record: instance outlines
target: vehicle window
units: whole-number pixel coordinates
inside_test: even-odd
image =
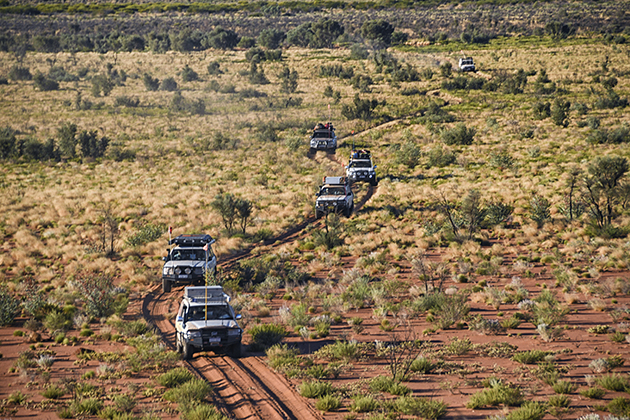
[[[230,319],[231,317],[229,311],[227,307],[219,306],[207,306],[207,314],[208,320],[213,320]],[[191,309],[191,314],[189,319],[194,321],[205,320],[205,307],[195,307]]]

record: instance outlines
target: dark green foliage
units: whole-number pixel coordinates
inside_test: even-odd
[[[238,219],[243,233],[244,233],[252,211],[253,207],[252,203],[245,199],[240,198],[228,193],[219,193],[215,198],[211,204],[212,208],[219,213],[222,218],[226,231],[231,235],[234,231],[234,227]]]
[[[81,158],[98,158],[103,157],[109,143],[109,139],[106,136],[99,139],[95,130],[91,131],[82,130],[78,135],[77,142],[78,150]]]
[[[615,214],[616,205],[622,200],[623,190],[621,182],[628,170],[628,162],[626,158],[612,155],[608,155],[595,158],[589,165],[588,170],[588,174],[585,180],[585,188],[586,204],[599,229],[611,225]]]
[[[207,69],[209,75],[213,75],[214,76],[218,75],[223,74],[223,72],[220,68],[220,63],[217,61],[213,61],[208,64]]]
[[[108,96],[114,88],[114,82],[109,76],[105,75],[97,75],[92,78],[91,83],[91,91],[92,95],[96,97],[103,96]]]
[[[428,168],[435,167],[445,167],[450,165],[456,162],[456,157],[454,153],[450,150],[442,148],[441,146],[437,146],[428,152],[428,159],[427,166]]]
[[[189,82],[198,80],[199,78],[198,74],[191,68],[187,65],[182,69],[181,74],[182,80],[185,82]]]
[[[250,83],[255,84],[263,85],[265,84],[269,84],[269,81],[266,76],[261,66],[259,70],[257,63],[252,61],[250,67],[249,79]]]
[[[428,359],[424,357],[419,357],[414,360],[410,366],[410,371],[418,373],[429,374],[437,366]]]
[[[27,67],[25,67],[18,65],[14,65],[9,71],[8,75],[10,80],[17,81],[30,80],[32,79],[32,75]]]
[[[550,206],[551,208],[549,201],[545,198],[534,193],[530,201],[530,218],[537,223],[538,227],[542,227],[545,223],[551,219]]]
[[[435,123],[444,123],[456,121],[454,117],[442,108],[439,104],[435,102],[430,102],[424,114],[423,119],[428,122]]]
[[[608,403],[607,407],[608,411],[614,415],[619,416],[630,416],[630,399],[623,397],[616,397]]]
[[[551,108],[551,116],[552,120],[557,126],[566,127],[569,125],[568,117],[568,113],[571,105],[570,102],[561,98],[556,98]]]
[[[275,49],[279,48],[286,37],[286,33],[284,31],[278,30],[274,28],[263,29],[258,37],[257,41],[260,46],[270,49]]]
[[[533,118],[537,120],[542,120],[547,118],[551,116],[551,104],[548,102],[538,102],[534,104],[533,111]]]
[[[206,109],[204,100],[200,98],[192,100],[186,98],[177,90],[173,95],[169,104],[169,110],[176,112],[189,112],[194,115],[203,115],[206,113]]]
[[[316,22],[311,25],[312,37],[309,42],[309,46],[313,48],[331,48],[333,43],[338,37],[344,33],[344,27],[339,22],[329,18],[321,18]]]
[[[394,155],[394,159],[395,163],[405,165],[410,169],[414,169],[419,163],[422,155],[422,152],[419,146],[413,140],[409,140],[401,145],[396,144],[390,147]]]
[[[342,115],[346,118],[350,120],[354,119],[371,120],[373,117],[373,112],[376,107],[380,105],[385,105],[385,101],[379,103],[379,101],[375,99],[371,100],[367,99],[361,99],[359,95],[360,94],[356,94],[353,101],[353,104],[344,104],[341,111]]]
[[[628,98],[622,98],[611,88],[606,90],[606,93],[598,95],[595,102],[593,106],[599,109],[607,109],[622,108],[628,105]]]
[[[33,77],[34,85],[38,90],[43,91],[54,91],[59,89],[59,83],[56,81],[48,78],[39,72]]]
[[[419,418],[428,419],[437,419],[445,415],[447,411],[447,404],[441,401],[407,396],[405,397],[400,397],[394,401],[395,410],[401,413]]]
[[[114,105],[116,106],[120,106],[130,108],[135,108],[139,106],[141,101],[137,98],[131,97],[124,95],[120,96],[115,97]]]
[[[525,364],[534,364],[540,362],[544,360],[546,356],[550,354],[549,352],[540,350],[529,350],[531,351],[526,351],[515,353],[512,359],[517,362]]]
[[[391,39],[391,44],[394,45],[401,45],[406,43],[408,39],[408,34],[403,32],[398,31],[394,31],[392,34]]]
[[[355,43],[351,46],[350,50],[351,50],[350,58],[354,60],[363,60],[368,58],[369,54],[368,50],[361,44]]]
[[[73,159],[76,155],[76,149],[77,139],[76,141],[77,125],[70,123],[66,123],[57,130],[57,138],[59,150],[62,157]]]
[[[289,69],[290,68],[284,65],[279,76],[281,83],[281,91],[285,93],[293,93],[297,90],[298,84],[298,79],[299,77],[297,71]]]
[[[125,240],[126,244],[132,247],[140,246],[154,241],[160,238],[166,231],[166,225],[161,223],[156,224],[150,223],[144,223],[138,230],[138,231]]]
[[[251,335],[252,345],[252,350],[256,351],[259,350],[264,350],[282,342],[282,341],[288,334],[284,326],[276,324],[260,324],[252,327],[247,331]]]
[[[313,231],[313,243],[317,246],[322,246],[328,250],[332,249],[343,244],[344,240],[342,239],[343,229],[343,225],[338,215],[333,213],[326,215],[324,229],[316,230]]]
[[[4,284],[0,286],[0,326],[6,326],[11,325],[18,314],[18,310],[20,306],[20,301],[6,289]]]
[[[371,91],[370,87],[373,83],[371,76],[360,74],[356,74],[358,75],[353,76],[350,82],[353,87],[362,93],[370,93]]]
[[[296,46],[301,47],[307,47],[312,41],[313,37],[313,33],[311,28],[312,24],[310,23],[304,23],[295,28],[288,30],[286,40],[287,44]]]
[[[624,124],[622,126],[612,130],[602,129],[596,129],[591,132],[587,138],[587,142],[594,144],[617,144],[626,143],[630,142],[630,127]],[[594,128],[597,128],[599,125],[599,121],[597,124],[593,124]]]
[[[439,68],[441,76],[445,78],[451,77],[452,73],[452,63],[448,62],[442,63]]]
[[[0,128],[0,159],[7,159],[16,156],[18,151],[17,146],[17,142],[16,131],[11,128],[12,127],[6,127]]]
[[[137,34],[131,34],[133,35],[126,36],[122,38],[122,43],[121,50],[129,52],[134,51],[144,51],[145,47],[145,39],[141,36]]]
[[[177,90],[179,88],[178,87],[177,83],[173,77],[167,77],[162,81],[160,85],[159,90],[172,92]]]
[[[212,388],[206,380],[194,378],[176,387],[170,389],[164,393],[163,397],[165,400],[181,404],[200,402],[204,401],[212,392]]]
[[[351,79],[354,75],[354,68],[350,66],[346,67],[340,64],[331,64],[329,65],[320,65],[319,70],[319,75],[322,77],[337,77],[343,79]]]
[[[333,392],[333,388],[331,382],[318,381],[302,382],[299,387],[299,391],[300,395],[306,398],[319,398],[324,396],[329,395]]]
[[[155,379],[158,384],[167,388],[171,388],[176,387],[193,379],[194,379],[194,375],[190,371],[184,367],[178,367],[157,376]]]
[[[382,19],[375,19],[373,20],[365,21],[361,27],[361,35],[365,38],[373,41],[380,45],[385,47],[389,46],[391,42],[391,38],[394,31],[394,27],[388,22]]]
[[[454,78],[449,80],[444,80],[442,83],[442,87],[447,90],[482,90],[485,84],[485,79],[479,78],[471,78],[463,76],[458,76]]]
[[[476,134],[476,129],[472,127],[468,129],[464,123],[457,123],[453,128],[449,129],[444,129],[441,133],[441,137],[445,144],[450,145],[469,145],[473,143],[475,134]]]
[[[518,94],[523,93],[524,88],[527,82],[527,73],[523,69],[519,69],[515,74],[509,74],[504,72],[497,74],[496,78],[498,83],[501,87],[502,92],[508,94]]]
[[[501,202],[491,202],[486,207],[486,221],[488,225],[492,226],[499,225],[505,223],[509,219],[513,212],[514,208],[513,206],[505,204]]]
[[[126,308],[126,302],[122,298],[125,296],[118,293],[114,286],[112,277],[103,273],[83,273],[74,281],[74,285],[77,289],[84,304],[83,310],[88,315],[96,318],[107,317],[116,313],[122,313]]]
[[[466,405],[467,408],[472,409],[476,409],[491,406],[505,405],[510,406],[518,406],[523,403],[524,399],[520,389],[498,382],[493,382],[490,388],[487,388],[475,394],[473,394]]]
[[[571,25],[564,22],[552,21],[545,24],[544,32],[550,36],[555,39],[563,39],[574,33],[574,29]]]
[[[232,30],[222,28],[221,26],[218,26],[212,30],[202,42],[203,46],[212,48],[225,50],[235,48],[239,43],[240,39],[237,33]]]

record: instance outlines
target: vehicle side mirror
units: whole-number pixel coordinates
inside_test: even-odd
[[[183,317],[179,316],[176,317],[176,322],[182,322],[184,321]]]
[[[374,167],[375,170],[377,167],[377,165],[372,166]]]
[[[350,166],[345,166],[345,169],[348,169],[349,167]]]
[[[241,314],[237,314],[235,317],[236,320],[239,320],[243,317],[242,316]]]
[[[316,197],[319,197],[320,195],[319,191],[318,193],[315,194]]]
[[[163,256],[165,257],[162,257],[163,262],[164,261],[168,261],[168,257],[167,256]]]

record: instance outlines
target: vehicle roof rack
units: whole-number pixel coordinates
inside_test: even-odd
[[[169,246],[174,244],[179,246],[188,247],[205,246],[203,245],[215,243],[215,240],[208,234],[183,234],[185,235],[180,235],[174,238],[169,241]]]
[[[222,286],[192,286],[190,287],[186,287],[184,291],[184,297],[189,299],[193,302],[198,303],[226,303],[230,301],[230,297],[224,292]]]
[[[343,176],[325,176],[323,180],[324,184],[337,185],[342,185],[347,184],[347,178]]]

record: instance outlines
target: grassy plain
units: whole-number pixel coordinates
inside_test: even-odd
[[[312,236],[283,246],[275,259],[288,260],[313,277],[309,284],[288,284],[268,278],[260,289],[246,289],[240,298],[247,322],[269,320],[259,309],[272,307],[273,321],[300,327],[294,316],[284,320],[279,312],[276,290],[315,308],[311,314],[338,315],[345,326],[360,309],[372,310],[373,330],[387,331],[391,323],[400,326],[400,304],[426,333],[466,326],[486,333],[492,326],[465,316],[448,325],[444,314],[435,315],[410,304],[426,294],[428,281],[444,280],[450,295],[458,292],[475,308],[505,309],[505,319],[522,309],[505,296],[528,297],[521,289],[520,277],[530,279],[532,298],[548,287],[569,305],[593,301],[590,309],[612,316],[603,320],[625,335],[628,329],[614,323],[626,319],[627,268],[630,249],[626,233],[613,238],[595,234],[587,212],[569,221],[564,210],[571,167],[585,170],[596,157],[612,154],[629,158],[628,133],[622,143],[594,144],[586,140],[596,131],[627,129],[630,118],[627,107],[601,108],[597,104],[606,94],[605,80],[616,79],[614,90],[622,99],[630,97],[630,47],[625,44],[609,44],[600,39],[500,38],[470,51],[480,72],[470,76],[492,82],[524,70],[528,76],[523,91],[447,89],[443,85],[461,74],[442,75],[444,62],[456,66],[463,45],[453,42],[444,46],[407,46],[387,51],[398,63],[434,73],[411,82],[393,80],[392,74],[378,69],[374,59],[354,59],[346,48],[314,50],[291,48],[283,51],[282,61],[259,63],[270,83],[252,85],[245,51],[182,53],[28,53],[20,65],[46,74],[53,64],[83,77],[60,84],[59,91],[39,92],[31,81],[12,81],[0,87],[0,124],[18,131],[18,138],[54,139],[63,123],[75,123],[80,130],[95,130],[136,157],[126,160],[4,161],[0,170],[0,238],[0,280],[13,295],[25,297],[30,278],[53,305],[78,304],[82,301],[72,281],[86,273],[110,273],[125,290],[142,294],[158,284],[167,236],[133,247],[128,241],[147,224],[173,226],[173,233],[207,232],[216,237],[219,260],[261,239],[277,235],[313,215],[314,195],[322,175],[341,174],[352,144],[370,149],[377,162],[380,182],[372,198],[349,219],[342,219],[343,245],[328,250]],[[473,189],[480,193],[480,204],[502,203],[514,207],[510,218],[493,226],[485,225],[470,234],[470,240],[455,237],[444,204],[464,210],[464,199]],[[215,196],[226,191],[254,202],[254,215],[245,235],[228,235],[211,204]],[[315,123],[331,119],[343,141],[334,158],[308,154],[308,131]],[[173,106],[174,92],[148,91],[143,82],[145,72],[161,80],[173,76],[185,101],[203,100],[206,111],[195,114]],[[533,116],[536,105],[562,98],[570,102],[566,127]],[[336,64],[372,78],[372,83],[361,93],[346,79],[320,76],[320,67]],[[355,95],[380,101],[371,120],[350,120],[342,116],[342,106],[351,104]],[[107,97],[91,95],[91,77],[115,71],[127,76]],[[115,257],[103,253],[103,209],[112,210],[121,233],[115,239]],[[444,145],[442,133],[460,123],[477,131],[471,145]],[[300,74],[296,92],[281,93],[279,75],[285,65]],[[549,216],[537,224],[532,218],[534,196],[549,200]],[[627,232],[629,222],[625,198],[616,208],[614,225]],[[536,89],[536,80],[543,69],[556,88],[549,94]],[[432,103],[453,117],[449,123],[429,119]],[[17,63],[13,54],[0,54],[0,69],[4,75]],[[423,349],[430,357],[451,357],[458,349],[445,350]],[[186,82],[180,75],[186,65],[199,74],[199,80]],[[430,162],[435,155],[454,155],[444,167]],[[369,349],[364,353],[389,360],[387,350]],[[339,102],[323,95],[327,85],[340,94]],[[218,61],[222,74],[208,75],[209,63]],[[359,412],[362,402],[345,400],[345,408]],[[92,103],[88,110],[77,106],[77,94]],[[261,304],[264,286],[276,300]],[[553,342],[553,331],[540,331],[541,340]],[[124,106],[119,98],[138,99],[138,106]],[[611,352],[625,352],[627,335]],[[497,383],[484,389],[508,391]],[[322,407],[336,406],[338,402],[326,401]],[[316,338],[314,322],[307,329]],[[365,274],[372,286],[360,283]],[[398,412],[414,413],[408,406]]]

